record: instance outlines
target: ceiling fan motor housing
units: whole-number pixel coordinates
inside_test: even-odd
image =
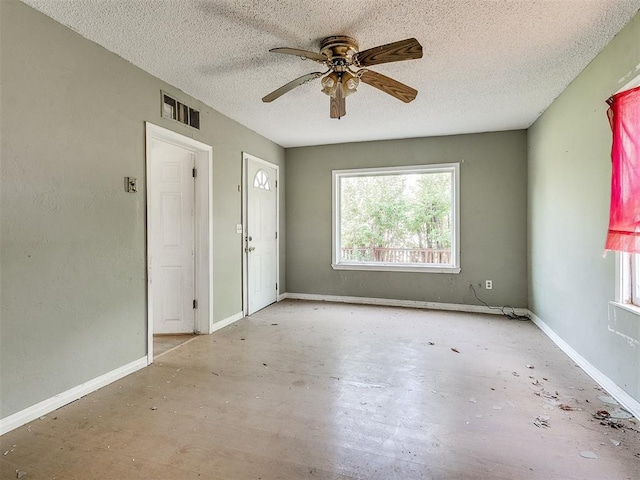
[[[356,40],[347,36],[331,36],[322,40],[320,53],[325,55],[328,59],[328,65],[332,67],[335,71],[343,71],[353,63],[353,57],[359,50],[358,44]]]

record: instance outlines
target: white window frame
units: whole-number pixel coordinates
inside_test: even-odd
[[[630,274],[631,280],[631,302],[636,306],[640,306],[640,254],[634,254],[631,263],[631,270]]]
[[[461,271],[460,264],[460,163],[446,163],[442,164],[419,165],[392,167],[351,169],[345,170],[332,170],[332,268],[338,270],[358,270],[381,271],[439,273],[456,274]],[[452,205],[452,242],[451,249],[452,265],[409,264],[350,262],[341,261],[340,257],[341,247],[340,243],[341,233],[340,217],[341,205],[340,201],[341,183],[342,178],[379,175],[384,176],[394,174],[410,174],[441,173],[450,171],[453,175],[451,199]]]
[[[619,251],[618,255],[617,276],[618,280],[617,291],[617,299],[620,304],[632,308],[640,314],[640,254],[632,254]]]

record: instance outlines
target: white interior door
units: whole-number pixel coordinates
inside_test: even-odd
[[[246,165],[247,219],[246,231],[247,293],[247,300],[248,314],[251,314],[277,301],[277,207],[277,170],[264,163],[248,156]]]
[[[195,296],[194,233],[194,176],[195,154],[186,148],[159,140],[152,140],[149,170],[149,224],[148,240],[150,244],[150,278],[153,289],[153,333],[193,333],[195,328],[194,300]]]

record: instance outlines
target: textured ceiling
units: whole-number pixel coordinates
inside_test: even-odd
[[[640,9],[640,0],[208,0],[23,0],[30,5],[122,57],[284,147],[527,128],[629,20]],[[295,78],[320,67],[316,62],[267,52],[271,48],[285,46],[317,51],[322,38],[333,35],[350,35],[358,40],[361,50],[414,36],[424,47],[423,59],[375,66],[371,68],[417,89],[420,94],[409,105],[364,84],[347,101],[347,115],[339,120],[329,118],[329,100],[320,90],[319,80],[305,84],[267,105],[260,101],[264,95]]]

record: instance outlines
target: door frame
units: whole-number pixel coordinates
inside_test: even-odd
[[[278,301],[280,294],[280,240],[281,236],[280,225],[280,171],[278,165],[262,159],[246,152],[242,152],[242,183],[243,187],[242,200],[242,270],[243,274],[242,290],[243,316],[248,316],[248,254],[247,250],[248,244],[248,238],[247,223],[248,213],[247,209],[248,201],[248,194],[250,186],[248,177],[248,161],[251,160],[276,170],[276,226],[277,230],[276,247],[276,301]]]
[[[152,218],[150,205],[151,203],[149,186],[150,182],[151,146],[154,140],[177,146],[192,151],[195,155],[195,166],[197,173],[195,178],[194,219],[194,247],[195,295],[198,301],[198,307],[195,311],[194,333],[207,334],[213,332],[213,294],[212,290],[213,280],[213,232],[211,219],[213,210],[213,194],[212,190],[213,168],[213,148],[208,145],[149,122],[145,122],[146,144],[146,229],[145,236],[146,246],[147,304],[147,364],[153,363],[153,304],[154,290],[151,280],[152,256],[149,234]]]

